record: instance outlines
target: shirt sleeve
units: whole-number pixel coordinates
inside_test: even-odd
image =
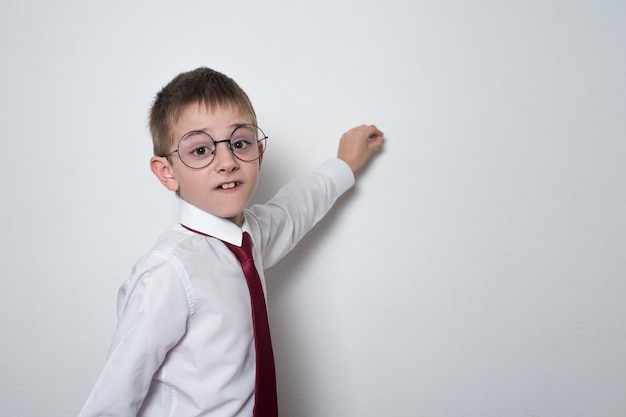
[[[256,227],[260,242],[264,268],[269,268],[283,257],[326,215],[338,198],[354,184],[355,180],[353,172],[346,163],[339,159],[334,158],[327,161],[313,173],[295,178],[280,189],[276,195],[265,204],[252,206],[249,211],[251,227]]]
[[[107,361],[79,417],[104,416],[133,416],[137,414],[148,391],[153,377],[163,362],[168,352],[184,335],[190,310],[187,292],[180,279],[180,268],[173,259],[161,254],[152,254],[150,257],[139,262],[130,278],[120,289],[118,300],[118,326],[112,342]]]

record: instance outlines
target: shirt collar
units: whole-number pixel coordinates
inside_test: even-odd
[[[244,231],[249,232],[249,226],[247,220],[244,219],[244,223],[241,228],[229,220],[204,211],[188,203],[182,199],[179,199],[179,221],[183,226],[206,235],[208,235],[237,246],[241,247],[243,238],[242,237]]]

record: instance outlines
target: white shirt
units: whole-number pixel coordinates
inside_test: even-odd
[[[240,266],[234,255],[219,239],[241,246],[243,230],[249,232],[252,238],[255,262],[265,290],[264,268],[274,265],[326,214],[338,197],[354,184],[354,176],[349,167],[340,159],[331,159],[312,174],[290,181],[267,204],[254,206],[245,211],[245,220],[242,228],[227,220],[207,213],[181,200],[178,224],[165,233],[150,251],[136,263],[129,278],[120,289],[118,297],[118,324],[104,368],[79,416],[125,416],[176,417],[209,416],[214,417],[251,416],[254,403],[255,355],[249,292]],[[187,230],[183,225],[212,237]]]

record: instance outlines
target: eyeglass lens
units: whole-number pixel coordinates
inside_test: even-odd
[[[215,141],[208,133],[201,131],[193,131],[186,134],[180,141],[178,148],[178,154],[182,162],[186,165],[192,168],[201,168],[206,166],[214,159],[216,151],[216,145]],[[234,156],[240,160],[248,162],[258,159],[263,153],[265,149],[265,141],[266,137],[261,129],[253,125],[243,125],[236,128],[232,133],[227,145]]]

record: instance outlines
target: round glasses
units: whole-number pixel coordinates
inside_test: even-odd
[[[251,162],[260,158],[264,153],[266,146],[266,141],[268,138],[260,128],[251,124],[244,124],[235,128],[231,134],[229,139],[219,140],[214,140],[207,132],[201,131],[191,131],[187,133],[180,139],[177,149],[166,155],[161,156],[168,157],[174,153],[177,153],[182,163],[192,169],[200,169],[206,167],[214,160],[218,143],[225,142],[233,156],[242,161],[247,162]]]

